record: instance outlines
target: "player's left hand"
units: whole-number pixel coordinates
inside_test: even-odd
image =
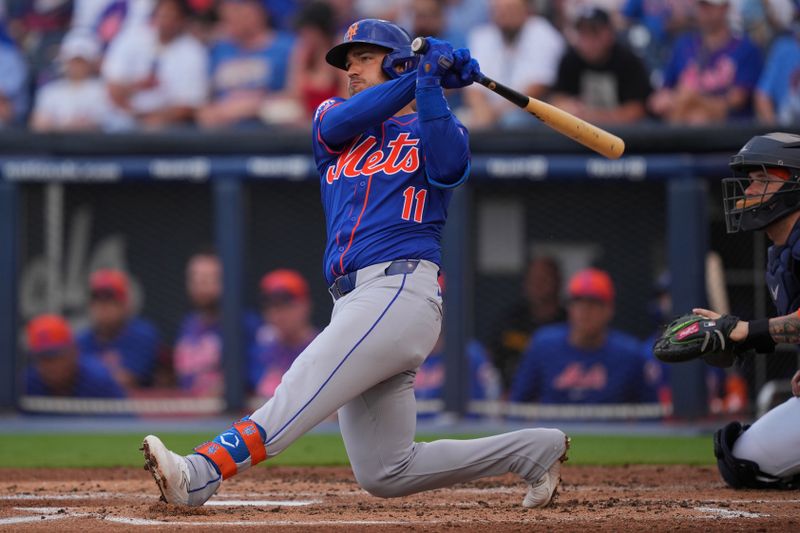
[[[480,74],[480,68],[477,60],[471,57],[469,49],[463,48],[458,48],[453,53],[453,65],[443,76],[441,82],[442,87],[451,89],[454,88],[461,88],[470,85]]]
[[[442,78],[454,64],[454,51],[451,44],[443,40],[427,37],[428,48],[420,59],[417,74],[418,85],[425,86],[439,85]]]
[[[791,381],[793,395],[800,398],[800,370],[798,370],[793,377]]]

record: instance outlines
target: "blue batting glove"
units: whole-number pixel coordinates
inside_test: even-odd
[[[427,38],[428,46],[427,51],[421,56],[417,73],[417,87],[424,87],[441,86],[441,78],[446,74],[453,64],[454,59],[452,46],[448,42],[430,37]]]
[[[442,77],[441,83],[442,87],[449,88],[461,88],[469,85],[473,83],[480,73],[478,61],[471,57],[469,50],[465,48],[461,48],[453,51],[453,65]]]

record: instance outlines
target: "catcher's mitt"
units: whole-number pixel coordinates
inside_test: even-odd
[[[656,341],[653,348],[654,354],[659,360],[669,363],[684,362],[699,358],[714,366],[729,367],[734,363],[739,352],[737,343],[730,339],[729,335],[740,319],[730,315],[723,315],[717,319],[711,319],[695,314],[688,314],[678,318],[668,325],[662,335]]]

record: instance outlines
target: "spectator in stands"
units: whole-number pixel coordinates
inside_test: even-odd
[[[462,32],[452,27],[451,21],[448,17],[448,10],[454,4],[468,4],[472,2],[448,2],[444,0],[412,0],[408,14],[407,26],[411,31],[411,35],[431,36],[446,40],[456,48],[467,46],[467,31]],[[485,20],[479,20],[480,24],[485,23]]]
[[[763,50],[767,49],[776,37],[787,32],[795,17],[798,7],[795,0],[731,0],[732,10],[732,25],[735,31],[744,33],[758,46]]]
[[[72,21],[72,28],[80,30],[93,32],[104,50],[109,46],[111,42],[121,33],[129,31],[137,32],[144,27],[148,25],[153,9],[156,0],[74,0],[74,7]]]
[[[334,12],[326,2],[314,1],[302,7],[296,22],[297,37],[289,65],[288,86],[285,98],[271,98],[265,102],[261,117],[272,123],[292,123],[300,125],[309,125],[316,109],[322,102],[343,92],[346,86],[346,77],[341,70],[328,68],[325,59],[326,53],[334,46],[336,38]]]
[[[699,32],[684,36],[676,42],[671,59],[664,73],[664,86],[651,97],[650,106],[653,112],[668,122],[697,125],[723,122],[727,120],[748,118],[752,113],[752,96],[761,68],[760,51],[745,37],[737,37],[732,34],[728,20],[729,0],[699,0],[697,10],[697,21]]]
[[[689,28],[692,22],[695,0],[626,0],[621,9],[622,21],[621,25],[625,28],[628,41],[635,51],[645,59],[651,69],[655,69],[659,74],[669,59],[675,38]]]
[[[32,1],[28,0],[5,0],[8,7],[8,15],[9,33],[26,56],[31,79],[37,87],[55,78],[57,74],[53,67],[53,61],[57,56],[61,42],[68,31],[73,7],[73,0]]]
[[[570,280],[568,290],[569,298],[567,323],[548,326],[538,330],[525,352],[513,385],[510,400],[517,402],[535,402],[555,404],[574,403],[599,403],[656,402],[656,392],[645,380],[645,360],[641,354],[639,340],[609,327],[614,314],[615,291],[610,276],[604,271],[591,268],[579,272]]]
[[[220,310],[223,287],[221,260],[213,250],[206,248],[192,255],[187,263],[186,276],[186,284],[187,294],[193,309],[183,320],[174,346],[173,363],[176,378],[180,389],[194,396],[219,396],[224,388],[222,369],[222,333],[220,319]],[[258,319],[251,313],[245,313],[242,331],[245,349],[252,345],[255,332],[258,327]]]
[[[18,124],[24,117],[28,103],[27,82],[28,72],[26,62],[16,44],[7,33],[4,23],[0,20],[0,128]]]
[[[270,97],[283,98],[282,92],[286,88],[289,59],[294,42],[292,35],[269,28],[269,15],[261,0],[222,0],[219,13],[225,38],[215,43],[211,50],[211,89],[212,101],[201,109],[197,119],[204,127],[244,126],[261,124],[261,112]]]
[[[287,269],[278,269],[270,272],[263,276],[260,282],[263,323],[257,331],[254,342],[250,349],[250,386],[257,395],[267,398],[272,397],[284,374],[298,355],[306,348],[319,332],[311,322],[312,304],[308,284],[299,272]]]
[[[62,317],[55,315],[40,315],[29,322],[26,331],[29,362],[25,372],[26,393],[30,395],[86,398],[95,397],[121,398],[125,396],[124,390],[114,379],[102,363],[94,358],[80,356],[69,325]]]
[[[90,33],[72,32],[63,42],[59,56],[59,61],[63,68],[64,77],[46,85],[38,91],[31,121],[31,128],[37,131],[66,131],[99,130],[112,125],[114,111],[104,84],[96,74],[101,52],[99,45]]]
[[[158,357],[159,343],[158,333],[152,323],[131,314],[130,284],[127,275],[122,271],[111,269],[101,269],[91,274],[89,283],[90,293],[89,313],[90,317],[90,326],[77,334],[76,341],[82,356],[94,358],[104,364],[118,383],[126,390],[130,390],[151,385]]]
[[[160,128],[192,123],[197,109],[206,102],[208,87],[208,62],[207,53],[203,44],[187,32],[187,22],[190,11],[186,0],[157,0],[151,25],[122,33],[112,42],[104,61],[102,71],[112,100],[119,109],[128,114],[135,123],[148,128]]]
[[[494,325],[490,345],[490,350],[495,367],[500,371],[504,391],[510,390],[522,353],[528,345],[532,335],[542,326],[565,320],[566,315],[560,301],[561,283],[561,274],[559,266],[555,259],[543,256],[534,258],[529,262],[522,285],[523,298],[504,311]]]
[[[491,0],[492,23],[475,28],[468,36],[469,47],[473,56],[480,62],[482,72],[488,76],[533,97],[541,97],[555,81],[559,61],[564,51],[564,39],[545,18],[529,13],[526,0]],[[468,87],[464,95],[469,109],[469,116],[464,118],[468,125],[475,128],[488,127],[498,124],[502,126],[512,126],[520,122],[530,124],[529,115],[498,95],[487,91],[482,87]]]
[[[793,34],[782,37],[775,41],[770,51],[755,94],[755,104],[758,120],[765,124],[797,125],[800,121],[800,17],[793,26]]]
[[[581,118],[594,123],[617,124],[633,123],[646,117],[646,101],[651,91],[648,74],[641,60],[626,47],[617,41],[609,14],[600,8],[588,6],[577,13],[575,21],[576,39],[574,47],[570,48],[561,60],[551,100],[554,105]]]

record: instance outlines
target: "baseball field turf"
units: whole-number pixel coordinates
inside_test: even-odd
[[[138,448],[144,435],[137,434],[81,434],[28,434],[0,435],[0,467],[11,468],[29,467],[33,468],[139,466],[143,462]],[[581,435],[573,438],[569,464],[586,465],[660,464],[707,465],[714,464],[711,436],[682,437],[617,436]],[[267,464],[277,466],[347,465],[347,458],[341,437],[335,434],[311,434],[303,437],[280,455],[270,460]],[[170,448],[181,453],[188,453],[192,447],[209,438],[209,434],[176,433],[159,435]],[[430,440],[455,437],[436,435],[421,435],[418,440]],[[477,435],[465,435],[457,438],[470,438]]]

